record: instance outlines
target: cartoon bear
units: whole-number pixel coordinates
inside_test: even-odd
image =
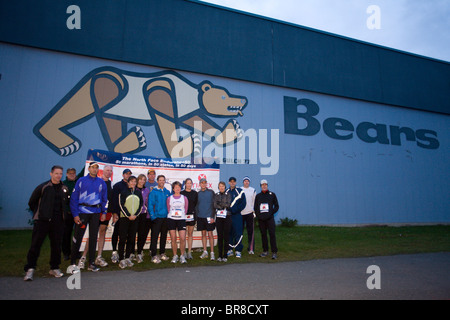
[[[139,125],[144,126],[154,125],[166,157],[175,158],[183,158],[201,152],[199,148],[201,136],[194,129],[201,128],[202,133],[218,145],[224,146],[234,143],[243,136],[237,120],[230,119],[222,128],[207,116],[230,118],[236,118],[243,115],[242,111],[249,103],[245,97],[232,95],[224,88],[216,86],[207,80],[196,85],[174,71],[165,71],[153,73],[138,73],[125,71],[112,67],[103,67],[94,70],[85,76],[33,129],[34,134],[61,156],[68,156],[78,151],[82,142],[70,133],[69,129],[82,123],[95,116],[101,131],[108,150],[121,153],[137,153],[147,148],[147,142],[143,132]],[[129,122],[137,125],[128,129]]]

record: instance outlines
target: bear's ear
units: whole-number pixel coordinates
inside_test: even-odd
[[[202,84],[201,88],[203,92],[205,92],[211,89],[212,85],[211,87],[211,83],[207,82],[206,82]]]

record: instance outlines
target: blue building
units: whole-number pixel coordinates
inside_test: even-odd
[[[1,117],[0,164],[3,169],[3,182],[0,186],[0,228],[27,227],[31,216],[27,209],[29,196],[36,185],[49,178],[48,174],[53,164],[82,169],[89,148],[168,158],[198,158],[221,163],[221,179],[226,181],[234,175],[240,184],[244,176],[250,176],[252,185],[259,191],[259,181],[265,178],[281,202],[278,218],[289,217],[307,225],[335,224],[340,225],[406,223],[450,223],[450,133],[450,63],[382,47],[287,23],[193,1],[180,0],[86,1],[38,1],[21,0],[0,2],[0,103]]]

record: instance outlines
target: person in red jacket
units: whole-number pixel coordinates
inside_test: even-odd
[[[272,259],[277,259],[277,254],[278,250],[276,242],[275,227],[275,221],[274,216],[277,212],[279,208],[278,201],[276,195],[272,192],[268,190],[268,185],[267,180],[261,180],[261,193],[257,194],[255,200],[254,209],[256,216],[259,221],[259,227],[261,232],[262,240],[263,251],[259,257],[266,257],[268,254],[268,244],[267,231],[269,232],[271,251],[272,249]]]

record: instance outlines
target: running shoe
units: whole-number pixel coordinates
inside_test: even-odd
[[[228,257],[235,255],[234,254],[232,249],[230,249],[229,251],[228,249],[227,256]]]
[[[77,265],[73,264],[71,265],[69,265],[66,271],[67,274],[75,274],[80,272],[80,270]]]
[[[164,261],[165,261],[169,260],[169,257],[164,253],[160,255],[160,259]]]
[[[187,263],[185,255],[181,255],[180,260],[181,264],[183,264]]]
[[[108,264],[103,257],[99,256],[98,256],[95,261],[95,264],[101,266],[99,267],[104,267],[108,266]]]
[[[134,266],[134,264],[131,260],[131,255],[129,258],[125,259],[126,262],[128,267],[130,267]]]
[[[211,252],[211,256],[210,260],[213,261],[215,260],[215,256],[214,252]]]
[[[171,263],[177,263],[178,261],[178,255],[174,255],[171,261]]]
[[[208,253],[205,249],[205,251],[203,251],[202,256],[201,254],[200,259],[203,259],[208,258]]]
[[[142,263],[143,261],[143,254],[138,254],[136,258],[137,263]]]
[[[88,268],[89,271],[96,272],[100,270],[100,268],[99,268],[94,264],[90,264]]]
[[[78,268],[80,269],[84,269],[85,267],[86,257],[84,256],[82,256],[79,261],[78,264]]]
[[[236,258],[241,258],[241,252],[237,251],[236,252]]]
[[[26,273],[25,278],[24,276],[24,281],[32,281],[33,279],[35,269],[31,268],[29,268]]]
[[[122,260],[119,262],[119,266],[121,269],[125,269],[127,266],[127,262],[124,260],[126,259]]]
[[[55,276],[53,277],[59,278],[63,276],[64,275],[61,271],[60,269],[53,269],[49,271],[49,274]]]
[[[162,263],[161,262],[161,261],[158,255],[156,255],[152,257],[151,262],[155,263],[156,264]]]
[[[258,256],[262,257],[266,257],[268,254],[268,252],[266,251],[264,252],[263,252]]]
[[[119,256],[117,251],[113,251],[112,254],[111,259],[112,263],[116,263],[119,262]]]

